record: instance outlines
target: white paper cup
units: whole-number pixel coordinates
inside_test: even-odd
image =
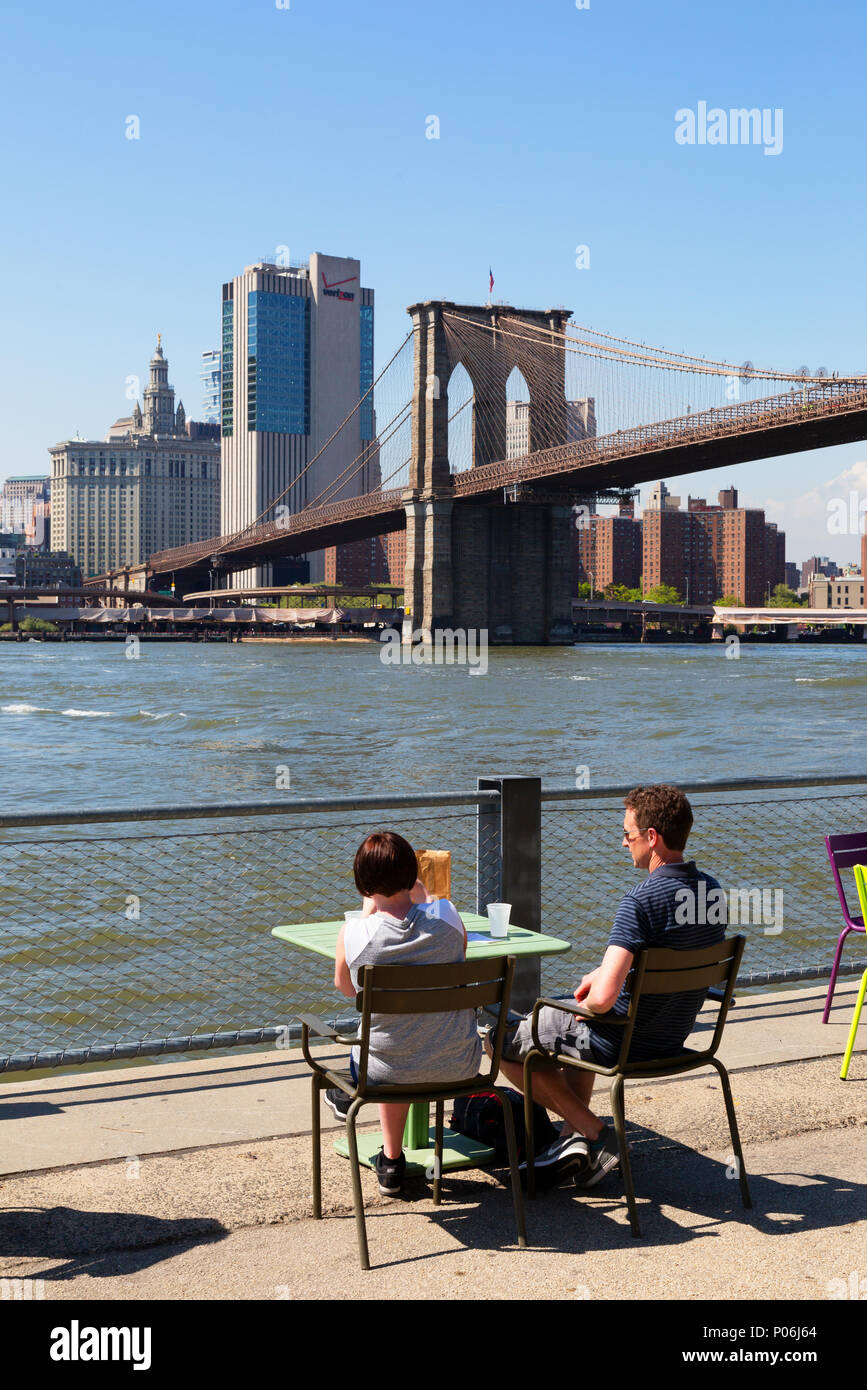
[[[492,938],[507,938],[511,907],[510,903],[488,903],[487,908],[487,913],[490,924],[490,934]]]

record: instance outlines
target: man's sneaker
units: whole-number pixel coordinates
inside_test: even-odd
[[[332,1111],[338,1120],[345,1121],[352,1098],[339,1088],[329,1088],[324,1091],[323,1096],[325,1103]]]
[[[535,1156],[534,1163],[534,1176],[536,1184],[542,1188],[555,1185],[569,1175],[585,1167],[588,1162],[588,1144],[585,1138],[579,1134],[571,1133],[565,1136],[558,1137],[552,1144]],[[518,1166],[522,1177],[526,1177],[527,1165],[526,1161]]]
[[[582,1188],[589,1188],[594,1186],[604,1178],[606,1174],[619,1166],[620,1159],[616,1136],[610,1125],[604,1125],[597,1139],[589,1143],[589,1165],[575,1176],[575,1185]]]
[[[375,1157],[374,1168],[378,1181],[380,1194],[388,1196],[400,1196],[402,1189],[402,1180],[405,1174],[406,1164],[405,1155],[402,1151],[398,1159],[387,1158],[381,1148]]]

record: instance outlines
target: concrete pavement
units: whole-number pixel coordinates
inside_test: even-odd
[[[43,1298],[288,1299],[341,1297],[532,1298],[828,1298],[838,1282],[867,1290],[864,1224],[867,1171],[867,1060],[856,1049],[848,1082],[837,1075],[857,984],[842,982],[830,1025],[820,1024],[822,988],[740,997],[727,1028],[723,1057],[729,1066],[753,1196],[753,1211],[742,1211],[718,1080],[710,1070],[669,1081],[631,1083],[627,1088],[627,1117],[644,1238],[631,1238],[619,1176],[612,1175],[590,1195],[565,1186],[528,1204],[529,1251],[517,1250],[507,1176],[501,1170],[460,1172],[444,1180],[444,1205],[434,1209],[424,1180],[411,1181],[401,1201],[380,1198],[371,1174],[364,1177],[373,1270],[361,1277],[357,1264],[348,1167],[325,1140],[323,1166],[325,1221],[310,1220],[309,1080],[295,1049],[12,1082],[0,1088],[0,1279],[33,1279]]]

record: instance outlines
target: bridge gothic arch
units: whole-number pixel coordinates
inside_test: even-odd
[[[474,394],[472,467],[480,467],[506,458],[506,385],[516,367],[526,382],[530,399],[528,415],[528,451],[566,441],[565,359],[562,334],[571,314],[567,309],[520,310],[510,306],[465,306],[446,301],[428,301],[410,307],[415,339],[415,357],[410,488],[421,493],[451,491],[448,445],[449,385],[455,368],[460,364],[472,380]]]

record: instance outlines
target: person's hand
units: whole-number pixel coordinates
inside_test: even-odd
[[[414,904],[426,903],[433,900],[425,886],[418,878],[410,891],[410,898]]]
[[[585,975],[580,983],[574,992],[574,997],[577,1003],[583,1002],[589,993],[595,979],[598,974],[598,967],[597,969]]]

